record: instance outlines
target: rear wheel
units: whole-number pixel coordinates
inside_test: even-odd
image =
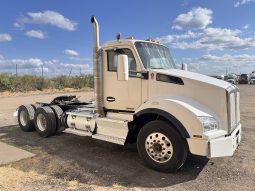
[[[18,110],[18,122],[20,127],[24,132],[28,132],[33,131],[35,130],[34,123],[34,118],[35,110],[33,106],[31,105],[21,105]]]
[[[47,106],[43,107],[41,107],[36,110],[35,117],[35,128],[39,135],[43,137],[48,137],[54,135],[56,131],[57,126],[56,125],[56,119],[54,111],[49,107]]]
[[[51,107],[53,110],[55,114],[56,118],[57,125],[56,134],[60,134],[61,133],[65,130],[65,126],[62,124],[62,120],[61,119],[63,114],[63,110],[61,109],[62,108],[56,105],[52,105]]]
[[[172,125],[164,121],[157,120],[148,123],[141,129],[138,135],[137,143],[138,151],[141,157],[148,166],[156,170],[166,172],[173,172],[179,169],[185,162],[187,155],[188,151],[186,143]]]
[[[31,104],[31,105],[35,110],[36,111],[39,107],[43,107],[42,106],[41,104]]]

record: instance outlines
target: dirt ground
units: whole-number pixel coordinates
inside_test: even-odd
[[[241,145],[236,152],[233,157],[217,158],[209,160],[203,157],[193,156],[189,156],[185,164],[178,172],[173,174],[157,172],[146,167],[141,160],[134,145],[124,147],[85,137],[81,137],[69,134],[64,134],[45,139],[37,136],[36,132],[26,133],[22,132],[12,121],[12,113],[18,105],[26,103],[32,103],[36,101],[48,101],[56,95],[47,95],[25,96],[0,98],[0,140],[7,143],[19,147],[36,154],[35,157],[16,162],[8,165],[0,166],[0,190],[148,190],[242,190],[255,190],[255,124],[255,86],[245,85],[240,86],[241,98],[241,120],[243,127],[243,133]],[[93,94],[90,92],[85,93],[81,92],[77,93],[83,100],[92,98]]]

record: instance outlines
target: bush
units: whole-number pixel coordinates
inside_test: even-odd
[[[7,90],[11,91],[15,91],[15,87],[16,81],[14,77],[15,76],[13,76],[9,74],[2,74],[0,77],[0,91],[7,91]]]
[[[60,76],[52,78],[46,78],[42,79],[41,77],[33,75],[29,75],[17,76],[10,74],[0,74],[0,92],[5,91],[19,91],[23,92],[37,90],[42,90],[48,88],[60,89],[67,88],[71,88],[80,89],[86,87],[93,88],[93,76],[91,75],[78,76],[72,77],[64,76]]]

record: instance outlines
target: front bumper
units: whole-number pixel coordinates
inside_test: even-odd
[[[232,156],[239,145],[241,140],[241,135],[242,131],[241,124],[239,124],[235,130],[228,136],[214,139],[209,141],[208,144],[208,152],[209,150],[207,157],[210,158],[217,157]]]
[[[191,153],[196,155],[205,156],[209,158],[220,157],[228,156],[232,156],[239,145],[240,144],[242,131],[241,124],[239,124],[231,134],[226,136],[215,137],[208,140],[202,139],[188,138],[187,140],[189,147],[189,149]]]

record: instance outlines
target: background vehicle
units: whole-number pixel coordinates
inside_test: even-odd
[[[239,104],[240,94],[238,88],[226,82],[203,75],[177,69],[168,48],[153,40],[136,40],[132,38],[121,40],[118,34],[116,40],[108,42],[99,47],[99,27],[96,19],[92,16],[91,20],[94,30],[94,50],[93,48],[95,102],[81,102],[74,96],[66,96],[58,97],[49,103],[40,103],[20,106],[15,113],[22,131],[31,131],[36,130],[41,137],[50,137],[63,131],[82,136],[89,136],[93,138],[123,145],[136,143],[140,156],[148,166],[156,170],[172,172],[178,169],[184,164],[188,152],[210,158],[215,157],[232,156],[241,141],[241,129]]]
[[[237,76],[234,74],[229,74],[227,77],[227,82],[234,84],[237,84]]]
[[[253,73],[251,73],[250,76],[250,84],[253,84],[254,86],[255,82],[255,72]]]
[[[248,84],[249,82],[249,75],[247,74],[242,74],[240,75],[239,84]]]
[[[209,76],[220,80],[224,80],[224,75],[211,75],[213,76]]]

